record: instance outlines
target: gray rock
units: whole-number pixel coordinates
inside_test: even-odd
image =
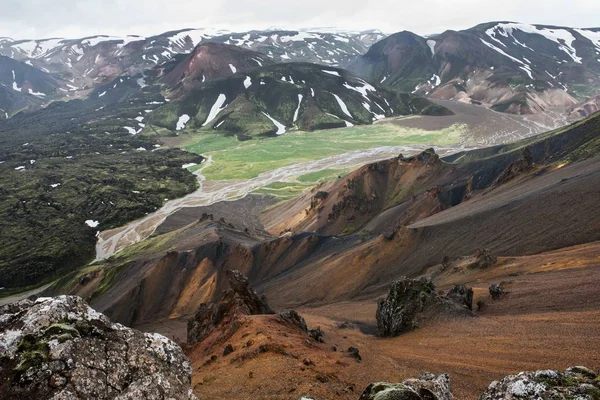
[[[438,376],[431,374],[426,374],[417,379],[408,379],[401,383],[388,383],[382,382],[369,384],[362,394],[359,400],[453,400],[451,389],[449,376],[445,374]]]
[[[552,370],[543,370],[532,372],[522,372],[516,375],[508,375],[500,381],[494,381],[481,396],[479,400],[508,400],[519,399],[552,400],[556,399],[593,400],[600,398],[600,380],[596,373],[584,367],[572,367],[563,372]]]
[[[404,277],[392,283],[385,299],[379,299],[376,316],[377,322],[377,335],[381,337],[392,337],[416,329],[426,320],[439,314],[456,315],[473,315],[465,306],[465,301],[461,298],[460,303],[436,294],[435,286],[431,280],[426,278],[415,280]]]
[[[61,296],[54,298],[40,298],[34,301],[24,300],[0,308],[0,377],[3,398],[24,399],[196,399],[191,390],[191,366],[179,346],[162,335],[139,332],[110,322],[108,318],[92,309],[79,297]]]
[[[489,288],[489,292],[493,300],[498,300],[504,295],[504,291],[500,285],[496,284],[492,284]]]
[[[450,300],[463,305],[471,311],[473,307],[473,289],[461,284],[457,284],[450,290],[446,296]]]

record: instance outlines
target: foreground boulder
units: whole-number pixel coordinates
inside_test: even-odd
[[[431,280],[426,278],[415,280],[404,277],[393,282],[385,299],[379,299],[376,316],[377,322],[377,334],[381,337],[390,337],[414,330],[420,326],[422,322],[434,316],[442,314],[451,315],[473,315],[469,310],[468,304],[472,304],[472,293],[469,288],[462,287],[465,295],[460,295],[456,289],[452,294],[452,298],[443,297],[436,293],[435,286]]]
[[[231,289],[227,290],[219,303],[205,303],[201,304],[195,316],[188,322],[187,339],[189,344],[194,344],[199,342],[206,338],[211,331],[218,325],[222,323],[226,324],[231,321],[238,315],[251,315],[274,314],[273,310],[269,306],[265,296],[260,296],[250,287],[248,278],[238,271],[227,270],[226,273]]]
[[[437,377],[431,374],[426,374],[417,379],[411,379],[407,380],[402,383],[388,383],[382,382],[369,384],[362,394],[359,400],[452,400],[453,398],[451,391],[450,380],[448,376],[444,374]]]
[[[143,333],[110,322],[108,318],[90,308],[81,298],[72,296],[62,296],[55,298],[40,298],[35,301],[26,300],[0,307],[0,398],[23,399],[196,399],[191,390],[191,367],[180,347],[170,340],[158,334]]]
[[[548,370],[543,370],[532,372],[522,372],[517,375],[508,375],[500,381],[493,381],[486,391],[481,395],[480,400],[501,400],[524,399],[539,400],[562,399],[595,400],[600,398],[600,378],[595,372],[583,367],[572,367],[563,372]]]

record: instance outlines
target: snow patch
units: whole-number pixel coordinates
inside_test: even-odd
[[[436,41],[434,40],[427,40],[427,42],[426,42],[430,49],[432,53],[432,57],[435,53],[435,49]]]
[[[282,124],[273,118],[268,114],[264,112],[262,112],[266,117],[270,119],[277,128],[278,129],[276,133],[276,135],[281,135],[285,133],[286,132],[286,128],[285,125]]]
[[[226,100],[226,95],[224,94],[219,94],[218,98],[217,99],[213,105],[210,111],[206,121],[201,126],[205,126],[211,122],[226,106],[223,106]]]
[[[303,95],[302,94],[298,94],[298,105],[295,111],[293,119],[293,122],[296,122],[298,118],[300,108],[303,97]]]
[[[231,70],[234,74],[237,72],[237,69],[234,65],[230,64],[229,65],[229,66]]]
[[[342,76],[336,71],[326,70],[322,70],[322,72],[332,75],[340,77]]]
[[[333,93],[330,93],[333,95],[341,109],[344,114],[353,119],[354,119],[343,100],[337,95]]]
[[[250,76],[246,76],[246,77],[244,81],[244,85],[247,90],[252,84],[252,81]]]
[[[186,114],[184,114],[180,116],[176,125],[176,129],[177,131],[185,129],[187,122],[189,122],[190,118],[190,116]]]
[[[197,163],[187,163],[182,165],[182,168],[185,169],[193,167],[197,165]]]
[[[98,226],[99,225],[99,221],[90,220],[86,220],[85,223],[87,225],[92,228],[94,228]]]

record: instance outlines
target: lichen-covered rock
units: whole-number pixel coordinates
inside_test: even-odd
[[[572,367],[563,372],[552,370],[543,370],[532,372],[522,372],[516,375],[508,375],[500,381],[495,381],[491,383],[486,391],[481,395],[480,400],[534,400],[595,400],[600,399],[600,379],[595,372],[584,367]]]
[[[201,304],[194,317],[188,321],[187,338],[189,344],[194,344],[199,342],[206,338],[211,331],[218,325],[233,320],[236,315],[251,315],[274,314],[273,310],[269,306],[265,296],[260,296],[250,287],[248,279],[241,272],[233,270],[227,270],[226,273],[231,289],[226,291],[219,303],[205,303]]]
[[[362,394],[359,400],[453,400],[451,389],[449,376],[445,374],[438,376],[431,374],[425,374],[417,379],[409,379],[401,383],[388,383],[382,382],[369,384]]]
[[[62,296],[54,298],[40,298],[34,301],[26,300],[0,307],[0,398],[16,399],[196,399],[191,390],[191,367],[179,346],[161,335],[144,333],[111,323],[108,318],[90,308],[81,298],[72,296]]]
[[[433,316],[441,314],[456,315],[473,315],[464,305],[464,298],[459,303],[437,294],[433,282],[426,278],[415,280],[404,277],[392,283],[385,299],[379,299],[376,316],[377,322],[377,335],[381,337],[393,337],[413,330],[420,326],[422,322]]]

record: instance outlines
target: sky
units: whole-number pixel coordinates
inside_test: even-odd
[[[252,1],[246,0],[2,0],[0,4],[0,37],[10,37],[16,39],[37,39],[53,37],[77,38],[99,34],[118,35],[136,34],[145,36],[185,28],[213,28],[240,31],[273,27],[288,29],[323,27],[333,27],[350,30],[378,29],[386,33],[408,30],[422,35],[438,33],[448,29],[465,29],[483,22],[496,21],[509,21],[577,27],[600,27],[600,1],[582,0],[577,2],[561,0],[504,0],[500,1],[466,0],[259,0]]]

